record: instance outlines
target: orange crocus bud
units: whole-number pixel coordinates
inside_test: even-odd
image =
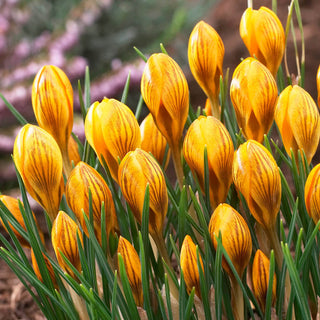
[[[188,58],[191,71],[194,77],[210,101],[211,107],[211,115],[212,115],[220,120],[219,100],[220,82],[220,77],[223,73],[222,69],[223,65],[224,53],[225,52],[222,40],[213,27],[203,21],[199,21],[196,25],[190,35],[188,47]]]
[[[222,244],[241,279],[243,273],[249,262],[252,250],[252,241],[249,228],[241,215],[228,204],[224,203],[219,205],[212,214],[209,224],[209,232],[215,248],[216,250],[218,244],[216,239],[221,231]],[[233,273],[225,259],[222,260],[222,265],[226,272],[233,277]]]
[[[19,207],[19,202],[17,199],[10,196],[4,195],[0,195],[0,199],[7,208],[15,218],[17,221],[25,231],[27,231],[22,214]],[[9,225],[17,238],[22,246],[30,248],[30,245],[28,241],[13,227],[11,223],[9,223]],[[37,227],[40,238],[44,244],[44,236],[38,225],[35,215],[32,213]],[[1,218],[0,217],[0,221],[3,225],[5,229],[6,229],[5,225],[3,223]]]
[[[198,265],[197,263],[197,259],[196,246],[189,235],[186,235],[183,242],[181,247],[180,258],[180,263],[182,271],[183,271],[184,279],[188,293],[190,293],[193,287],[195,287],[195,292],[197,296],[201,298],[200,282]],[[199,253],[199,261],[204,273],[204,269],[202,259]]]
[[[95,151],[101,163],[103,163],[102,159],[103,157],[108,167],[113,178],[117,181],[119,162],[129,151],[134,150],[141,145],[141,137],[139,125],[132,111],[124,104],[114,99],[103,99],[101,103],[97,102],[92,104],[87,114],[85,121],[85,134],[88,141]]]
[[[168,165],[170,157],[170,149],[168,152],[165,165],[163,164],[167,142],[166,140],[159,130],[155,124],[150,112],[147,117],[143,120],[140,126],[141,134],[141,147],[144,151],[149,152],[153,155],[160,165],[164,165],[165,169]]]
[[[313,220],[316,225],[320,219],[320,164],[318,164],[311,170],[306,181],[305,186],[305,203],[307,211],[309,215]]]
[[[281,180],[278,166],[270,153],[264,146],[253,140],[250,140],[241,145],[235,153],[233,165],[233,181],[236,187],[243,195],[248,205],[250,211],[258,223],[267,229],[273,228],[275,224],[278,213],[280,209],[281,195]]]
[[[73,125],[73,90],[70,81],[64,72],[58,67],[51,65],[46,65],[40,69],[34,80],[32,90],[32,103],[35,116],[40,127],[44,129],[53,136],[61,150],[64,164],[64,168],[68,175],[71,168],[69,161],[68,150],[68,143],[71,133]]]
[[[265,312],[265,308],[268,288],[269,284],[269,277],[270,261],[262,251],[259,248],[256,253],[253,261],[252,270],[252,277],[253,291],[256,298],[263,312]],[[272,305],[274,305],[276,300],[276,275],[275,273],[273,278],[272,293]]]
[[[159,237],[162,233],[163,226],[168,206],[168,197],[165,179],[161,168],[155,159],[149,154],[141,149],[137,148],[136,150],[128,153],[121,162],[119,168],[119,183],[121,190],[133,213],[138,222],[141,224],[142,220],[142,213],[146,188],[149,184],[149,196],[150,200],[149,207],[149,231],[152,236]]]
[[[318,108],[309,93],[302,88],[296,85],[292,86],[290,85],[281,92],[276,105],[275,120],[281,134],[283,143],[287,153],[291,156],[291,148],[297,161],[298,157],[298,150],[304,150],[308,164],[310,164],[319,144],[320,132],[320,121]]]
[[[74,162],[73,163],[73,165],[76,166],[81,160],[79,152],[78,145],[74,138],[73,138],[71,134],[68,144],[68,151],[70,163]]]
[[[49,275],[56,290],[57,288],[58,290],[58,285],[56,279],[56,278],[53,267],[47,256],[43,253],[42,253],[45,263],[47,269],[49,273]],[[32,248],[31,249],[31,259],[33,268],[36,275],[38,279],[42,282],[43,282],[43,280],[36,257]]]
[[[92,212],[95,232],[99,241],[101,242],[101,211],[102,203],[104,203],[106,222],[106,232],[108,237],[111,232],[118,228],[117,218],[111,192],[108,187],[105,181],[97,171],[89,165],[81,161],[76,166],[72,171],[66,183],[66,198],[68,205],[75,214],[80,223],[80,224],[87,236],[89,236],[83,214],[82,209],[89,218],[89,189],[92,197]]]
[[[43,129],[34,125],[26,124],[20,131],[17,136],[14,144],[13,157],[16,166],[24,182],[26,189],[29,193],[46,211],[53,222],[59,210],[59,206],[61,201],[64,188],[64,183],[62,173],[62,159],[60,150],[56,142],[52,136]]]
[[[135,302],[137,306],[142,307],[144,299],[143,298],[142,282],[141,273],[141,264],[140,259],[136,251],[130,242],[121,236],[120,235],[118,246],[118,254],[120,254],[123,259],[124,265],[133,295]]]
[[[75,279],[77,278],[74,273],[65,261],[61,253],[65,256],[78,271],[81,272],[81,265],[78,246],[77,241],[77,235],[79,238],[81,243],[83,242],[82,235],[80,230],[75,221],[71,219],[71,217],[63,211],[59,211],[59,212],[53,224],[51,234],[52,245],[56,255],[58,263],[62,269]]]
[[[253,139],[261,143],[263,142],[264,136],[269,131],[274,119],[275,106],[278,94],[276,82],[269,70],[261,63],[257,60],[249,57],[241,62],[235,70],[233,76],[230,88],[230,95],[235,111],[238,124],[246,139]]]
[[[176,149],[180,147],[182,137],[182,133],[187,119],[189,107],[189,91],[187,81],[181,69],[175,61],[167,55],[162,53],[152,54],[148,60],[143,73],[141,83],[141,93],[145,102],[151,113],[158,128],[168,142],[171,149]]]
[[[240,35],[248,50],[252,58],[255,57],[268,68],[275,78],[276,75],[282,60],[285,48],[285,34],[281,22],[275,13],[266,7],[260,7],[259,11],[248,7],[242,16],[240,24]]]
[[[190,126],[185,137],[183,147],[183,151],[185,159],[194,174],[198,179],[203,192],[204,192],[205,179],[204,174],[204,151],[207,147],[207,154],[209,174],[209,191],[211,206],[215,209],[219,203],[225,202],[232,180],[232,167],[234,152],[233,142],[225,126],[218,120],[211,116],[207,117],[201,116],[190,125]]]

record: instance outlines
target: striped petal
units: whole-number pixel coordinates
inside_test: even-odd
[[[182,71],[176,62],[166,54],[160,53],[158,54],[153,54],[148,60],[143,73],[141,83],[141,93],[145,102],[151,113],[158,128],[168,142],[171,148],[174,149],[180,144],[183,130],[187,119],[189,107],[189,91],[186,79]]]
[[[233,165],[233,180],[236,187],[243,195],[247,203],[251,213],[255,217],[256,221],[266,228],[270,228],[274,226],[277,215],[280,209],[281,195],[281,181],[278,167],[272,156],[267,149],[257,142],[253,140],[250,140],[241,145],[235,154]]]
[[[28,124],[21,129],[16,138],[14,146],[13,155],[14,161],[21,176],[24,182],[26,189],[29,193],[47,212],[52,222],[59,211],[59,207],[63,192],[64,184],[62,173],[62,158],[60,150],[54,138],[44,130],[39,127]]]
[[[283,143],[287,153],[291,155],[291,149],[293,150],[296,160],[298,157],[298,150],[304,149],[306,156],[309,165],[319,145],[320,131],[320,121],[318,108],[309,93],[299,86],[295,85],[296,86],[288,86],[280,95],[276,105],[275,119],[282,137]]]
[[[53,224],[51,234],[52,245],[56,255],[58,262],[62,269],[75,279],[77,278],[72,270],[65,261],[63,257],[60,252],[62,252],[64,255],[79,272],[81,272],[81,265],[78,246],[77,241],[77,235],[82,243],[82,235],[80,230],[76,223],[63,211],[59,211],[59,212]]]
[[[136,150],[128,153],[120,164],[119,171],[119,183],[121,190],[133,213],[138,222],[141,224],[142,220],[142,213],[146,187],[149,185],[150,204],[149,213],[149,231],[151,235],[162,234],[164,219],[167,213],[168,201],[167,189],[164,176],[160,166],[153,157],[141,149],[137,148]]]
[[[219,205],[212,214],[209,224],[209,232],[215,249],[217,249],[217,242],[216,237],[218,237],[221,231],[222,244],[233,264],[240,278],[242,277],[243,273],[249,262],[252,250],[252,241],[249,228],[241,215],[229,205],[224,203]],[[223,259],[222,264],[223,267],[230,276],[233,274],[231,269],[225,259]]]
[[[264,135],[269,131],[274,119],[275,106],[278,93],[276,83],[272,75],[267,68],[254,58],[247,58],[240,63],[234,72],[230,88],[230,95],[236,114],[238,124],[244,135],[247,139],[253,139],[261,143],[263,141]]]
[[[223,65],[224,51],[224,46],[222,40],[213,27],[203,21],[199,21],[189,36],[188,53],[188,58],[191,71],[194,77],[211,102],[213,111],[212,115],[219,119],[220,118],[219,103],[220,77],[223,73],[222,69]]]
[[[216,208],[218,204],[225,202],[232,180],[232,166],[234,151],[232,140],[228,132],[222,123],[214,117],[205,117],[201,116],[191,124],[187,132],[184,140],[183,149],[184,156],[193,173],[197,178],[204,193],[204,154],[205,146],[207,149],[207,154],[209,173],[209,178],[210,200],[212,207]]]

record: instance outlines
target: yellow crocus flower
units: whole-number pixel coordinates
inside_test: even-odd
[[[249,57],[241,62],[234,71],[230,87],[230,95],[235,111],[238,124],[246,139],[253,139],[261,143],[263,142],[264,134],[267,134],[273,122],[274,118],[275,106],[278,94],[276,82],[269,70],[264,65],[254,58]]]
[[[209,100],[211,105],[211,114],[218,119],[220,119],[219,101],[220,81],[220,76],[224,75],[222,69],[225,49],[222,40],[216,30],[208,24],[203,21],[199,21],[190,34],[188,48],[188,58],[191,71],[197,82],[205,93]]]
[[[310,164],[313,157],[318,147],[320,135],[320,120],[318,108],[309,93],[299,86],[294,84],[294,86],[289,85],[281,93],[276,104],[275,120],[280,132],[285,149],[289,156],[291,156],[291,148],[297,161],[298,157],[298,150],[304,150],[308,164]]]
[[[89,218],[89,189],[92,197],[92,209],[94,228],[98,239],[101,243],[101,207],[103,202],[104,204],[106,223],[107,238],[112,230],[113,231],[118,228],[117,218],[111,192],[108,187],[105,181],[97,171],[89,165],[81,161],[80,161],[72,171],[66,183],[66,198],[68,205],[75,214],[80,223],[85,233],[89,236],[88,233],[82,210]]]
[[[117,181],[119,162],[129,151],[134,150],[141,145],[141,137],[139,125],[132,111],[124,104],[114,99],[103,99],[101,103],[97,102],[93,103],[89,109],[85,121],[85,134],[88,141],[95,151],[101,163],[103,157],[109,169],[113,179]]]
[[[59,147],[53,137],[43,129],[34,125],[26,124],[19,132],[15,140],[13,152],[13,158],[16,166],[22,178],[28,193],[46,210],[52,222],[59,211],[59,207],[63,193],[64,187],[64,183],[62,173],[62,157]]]
[[[71,219],[69,215],[63,211],[59,211],[59,212],[53,224],[51,234],[52,245],[56,255],[58,263],[62,269],[75,279],[77,278],[72,270],[65,261],[63,257],[60,252],[62,252],[64,255],[79,272],[81,272],[81,265],[78,246],[77,241],[77,235],[81,243],[83,242],[82,235],[80,230],[75,221]]]
[[[218,244],[216,239],[221,231],[222,244],[233,264],[240,278],[242,277],[243,273],[249,262],[252,250],[252,241],[249,228],[243,218],[236,210],[226,203],[222,203],[216,208],[211,217],[209,224],[209,232],[215,248],[216,250]],[[229,275],[233,277],[233,274],[228,264],[224,258],[222,261],[222,266]]]
[[[256,298],[263,312],[265,312],[266,299],[269,283],[269,276],[270,262],[266,255],[259,249],[258,249],[256,253],[253,261],[252,270],[252,277],[253,291]],[[274,305],[276,300],[276,273],[273,277],[272,294],[272,305]]]
[[[187,291],[190,293],[193,287],[195,287],[195,292],[198,297],[201,298],[200,282],[198,266],[197,261],[196,246],[189,235],[186,235],[182,244],[180,254],[180,263],[186,285]],[[204,273],[204,269],[202,259],[199,253],[199,261]]]
[[[73,90],[70,81],[64,72],[58,67],[51,65],[46,65],[41,68],[34,79],[32,90],[32,104],[35,116],[40,127],[44,129],[54,137],[61,151],[63,159],[64,169],[68,175],[71,169],[68,153],[68,144],[73,125]]]
[[[143,298],[142,282],[141,271],[141,264],[139,256],[134,248],[130,242],[121,236],[120,235],[118,246],[118,253],[123,259],[124,265],[133,295],[135,302],[137,306],[142,307],[144,299]]]
[[[168,198],[166,185],[164,176],[160,166],[154,158],[149,154],[141,149],[137,148],[136,150],[128,153],[124,158],[120,164],[119,171],[119,183],[122,193],[129,205],[137,221],[141,224],[142,220],[142,213],[146,188],[149,184],[149,195],[150,199],[149,208],[149,232],[154,237],[159,237],[162,233],[163,226],[168,206]]]
[[[240,23],[240,35],[248,50],[252,58],[255,57],[268,68],[275,78],[276,75],[282,60],[285,48],[285,34],[281,22],[275,13],[262,5],[258,11],[248,7],[243,14]]]
[[[233,181],[236,187],[243,195],[248,205],[250,211],[258,223],[267,229],[273,228],[280,209],[281,195],[281,180],[278,166],[269,151],[261,144],[253,140],[250,140],[241,145],[235,153],[233,165]]]
[[[204,192],[204,154],[205,146],[207,149],[207,154],[209,174],[209,184],[210,202],[213,209],[215,209],[220,203],[225,202],[232,180],[232,167],[234,152],[233,142],[225,126],[218,120],[211,116],[207,117],[201,116],[191,124],[185,136],[183,147],[183,151],[185,159],[193,173],[198,179],[203,192]]]

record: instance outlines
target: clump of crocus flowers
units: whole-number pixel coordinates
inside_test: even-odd
[[[223,61],[225,51],[223,40],[212,26],[202,20],[196,24],[189,37],[188,58],[191,73],[203,91],[206,104],[197,109],[190,105],[188,81],[181,66],[163,49],[147,58],[141,54],[146,63],[141,82],[141,96],[137,112],[127,101],[128,80],[121,101],[110,97],[94,102],[84,101],[79,90],[84,122],[85,142],[72,135],[73,119],[73,90],[66,74],[56,66],[45,65],[35,77],[32,90],[32,105],[38,125],[29,124],[19,117],[22,127],[15,140],[13,158],[21,191],[21,199],[0,194],[0,219],[12,242],[1,236],[4,247],[0,248],[0,254],[30,290],[48,319],[246,319],[263,318],[310,319],[319,317],[320,278],[319,273],[320,168],[315,156],[320,138],[319,110],[311,95],[302,87],[303,81],[291,84],[290,77],[284,77],[281,66],[288,38],[277,15],[265,6],[255,11],[250,5],[241,18],[239,33],[251,56],[242,59],[234,70],[228,92],[228,72],[224,74]],[[42,207],[35,212],[31,210],[27,194]],[[46,220],[46,230],[40,229],[38,221],[42,210]],[[140,107],[145,107],[145,119],[139,119]],[[293,3],[286,25],[292,23]],[[319,91],[320,75],[319,67],[316,82]],[[89,96],[88,77],[84,91]]]

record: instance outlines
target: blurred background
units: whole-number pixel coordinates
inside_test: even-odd
[[[204,106],[205,96],[191,75],[187,60],[187,46],[190,33],[195,24],[202,19],[213,26],[221,36],[225,47],[224,72],[230,69],[230,79],[236,66],[248,53],[240,37],[238,30],[241,16],[247,6],[247,1],[242,0],[69,0],[0,0],[0,93],[23,114],[28,121],[35,122],[31,104],[31,87],[34,76],[44,64],[53,64],[63,69],[73,84],[75,91],[75,122],[73,130],[81,139],[84,135],[79,105],[77,87],[78,80],[83,84],[85,69],[89,66],[91,81],[91,101],[100,100],[104,97],[120,99],[129,71],[131,78],[128,106],[134,110],[138,102],[140,82],[144,63],[133,49],[134,45],[147,56],[155,52],[160,52],[159,44],[163,43],[169,54],[180,64],[188,79],[192,104],[195,108],[199,105]],[[0,320],[22,319],[43,320],[29,295],[15,276],[10,275],[8,268],[0,260]],[[306,48],[306,76],[305,87],[315,100],[317,98],[316,81],[316,74],[320,59],[318,46],[320,41],[320,0],[299,0],[304,28],[304,33]],[[20,126],[0,98],[0,193],[18,196],[17,181],[11,157],[14,140]],[[291,34],[288,39],[288,48],[287,52],[289,69],[294,76],[297,72]],[[285,27],[290,0],[278,0],[277,14]],[[272,8],[272,0],[253,0],[253,6],[256,10],[262,5]],[[294,25],[299,51],[301,36],[296,24]]]

